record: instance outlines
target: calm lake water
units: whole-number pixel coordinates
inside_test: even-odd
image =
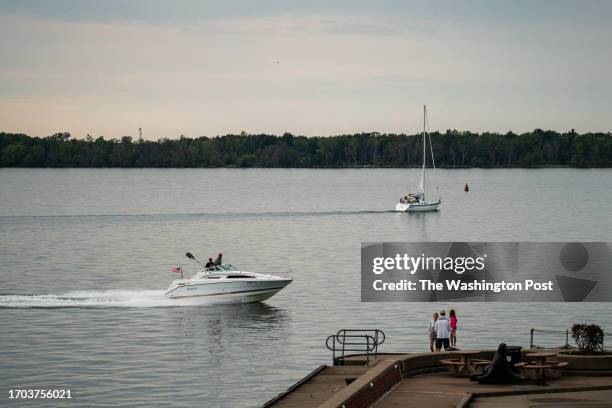
[[[264,403],[320,364],[329,363],[331,355],[324,347],[325,337],[341,328],[380,328],[388,334],[382,351],[419,351],[427,349],[425,332],[431,311],[451,307],[457,308],[460,324],[459,347],[495,347],[500,341],[528,346],[530,327],[563,330],[573,322],[596,322],[612,333],[611,304],[452,304],[360,303],[360,242],[365,241],[611,241],[612,170],[545,169],[531,170],[438,170],[435,176],[443,202],[440,212],[425,214],[398,214],[389,211],[408,185],[415,185],[418,170],[384,169],[329,170],[199,169],[0,169],[0,405],[49,406],[45,401],[12,402],[7,399],[9,388],[71,388],[73,399],[54,406],[158,406],[253,407]],[[295,282],[263,304],[173,307],[161,294],[173,278],[169,267],[189,264],[183,252],[189,251],[203,259],[222,250],[227,261],[251,271],[290,271]],[[536,343],[562,345],[564,335],[540,335]],[[466,181],[472,190],[467,194],[462,190]]]

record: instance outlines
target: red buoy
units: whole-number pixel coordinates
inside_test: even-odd
[[[467,183],[466,182],[464,189],[465,192],[469,192],[469,187]]]

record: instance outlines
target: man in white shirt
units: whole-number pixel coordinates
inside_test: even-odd
[[[443,309],[439,315],[439,317],[434,326],[436,334],[436,352],[440,351],[443,346],[446,351],[450,351],[450,343],[449,339],[450,335],[450,321],[446,318],[446,313]]]

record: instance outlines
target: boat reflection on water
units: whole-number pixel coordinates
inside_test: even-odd
[[[220,363],[223,358],[234,353],[240,353],[252,346],[252,338],[258,338],[263,344],[283,344],[290,336],[290,315],[286,310],[263,303],[249,303],[245,304],[234,304],[218,305],[214,307],[196,306],[191,310],[198,313],[184,313],[184,308],[165,308],[169,313],[176,314],[173,318],[177,324],[175,328],[181,334],[179,342],[182,352],[192,355],[193,351],[204,351],[213,364]]]

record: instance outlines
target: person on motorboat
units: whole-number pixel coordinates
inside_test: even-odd
[[[209,256],[208,261],[205,265],[206,270],[207,269],[212,267],[216,265],[215,264],[213,261],[212,257],[210,257]]]
[[[223,254],[221,253],[219,253],[217,258],[216,259],[214,263],[215,266],[220,266],[222,263],[222,258]]]

